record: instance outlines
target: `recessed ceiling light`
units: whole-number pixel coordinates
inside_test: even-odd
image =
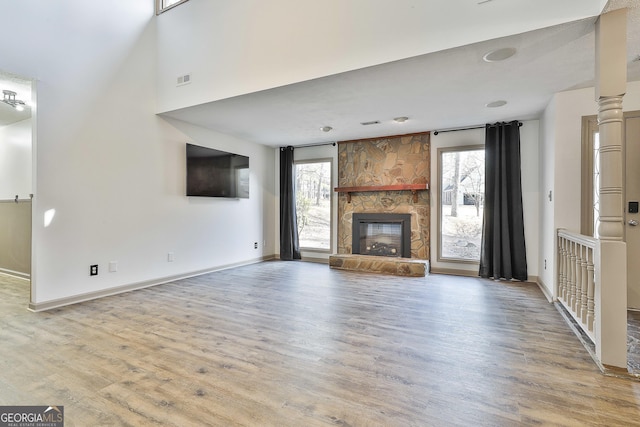
[[[393,119],[395,122],[399,123],[403,123],[408,120],[408,117],[404,116],[400,116],[402,117],[397,117]]]
[[[330,126],[323,126],[325,127],[321,127],[320,130],[324,132],[330,132],[333,128]]]
[[[485,106],[489,108],[495,108],[503,106],[507,104],[507,101],[502,100],[498,100],[486,104]]]
[[[516,52],[516,48],[507,47],[509,48],[503,48],[491,51],[487,53],[482,57],[485,62],[497,62],[505,60],[513,56]]]

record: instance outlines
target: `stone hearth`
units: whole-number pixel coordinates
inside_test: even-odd
[[[330,255],[329,264],[331,268],[355,271],[369,272],[396,275],[400,276],[423,277],[427,275],[429,262],[426,260],[421,260],[405,258],[361,255],[343,254]]]

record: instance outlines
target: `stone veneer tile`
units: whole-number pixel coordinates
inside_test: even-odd
[[[426,276],[428,269],[428,261],[404,258],[371,256],[362,255],[344,254],[342,255],[338,254],[330,256],[329,263],[330,267],[340,269],[346,270],[368,272],[397,275],[401,276],[422,277]]]
[[[430,133],[422,133],[391,137],[376,138],[364,140],[340,142],[338,148],[338,166],[339,186],[365,186],[413,183],[427,183],[430,175]],[[411,192],[405,191],[387,191],[383,192],[351,193],[352,202],[348,204],[346,194],[338,193],[338,254],[348,254],[352,253],[351,240],[351,217],[353,213],[373,212],[396,213],[408,213],[412,215],[411,258],[428,260],[430,256],[430,226],[429,191],[418,191],[418,201],[414,204]]]

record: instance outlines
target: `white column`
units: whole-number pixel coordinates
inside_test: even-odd
[[[627,364],[627,315],[627,285],[626,244],[623,240],[624,234],[623,189],[624,182],[622,149],[623,133],[623,122],[622,101],[626,88],[626,34],[627,12],[625,8],[601,15],[596,26],[596,97],[599,108],[598,114],[600,149],[600,214],[598,231],[600,240],[596,248],[595,332],[596,342],[596,354],[602,364],[606,366],[625,369]]]
[[[599,151],[600,165],[599,163],[600,177],[599,198],[600,202],[599,209],[599,219],[598,234],[601,240],[614,241],[623,241],[624,223],[622,188],[623,184],[622,139],[623,125],[622,96],[602,97],[598,101],[599,108],[598,117],[600,147]]]

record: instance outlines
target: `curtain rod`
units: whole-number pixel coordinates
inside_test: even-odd
[[[462,128],[458,128],[443,130],[439,130],[441,131],[435,130],[432,134],[437,135],[440,133],[452,132],[459,131],[477,129],[482,129],[486,127],[486,125],[477,125],[479,126],[474,126]],[[520,127],[524,124],[522,122],[518,122],[519,127]]]
[[[293,146],[294,149],[299,148],[317,147],[318,146],[330,145],[335,146],[336,144],[336,142],[324,142],[326,143],[321,143],[309,144],[305,145]],[[280,147],[282,151],[282,149],[287,148],[285,147]]]

